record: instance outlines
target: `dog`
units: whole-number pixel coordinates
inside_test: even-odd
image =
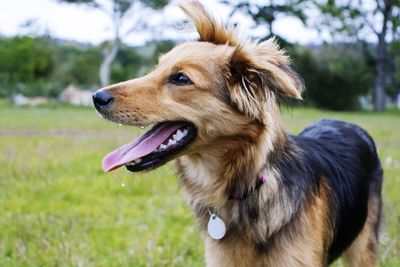
[[[107,155],[102,162],[103,170],[108,172],[123,166],[133,172],[152,170],[174,159],[182,190],[205,238],[205,260],[207,266],[308,266],[327,266],[342,255],[349,266],[375,266],[378,256],[378,234],[381,215],[381,189],[383,174],[374,141],[362,128],[350,123],[325,119],[312,124],[296,136],[285,133],[279,114],[279,101],[283,98],[301,99],[304,86],[301,78],[291,67],[289,58],[272,38],[258,43],[238,38],[234,28],[218,23],[198,0],[179,1],[180,6],[193,22],[199,34],[199,40],[181,44],[162,56],[153,71],[143,77],[126,81],[99,90],[93,94],[94,106],[103,117],[116,123],[137,126],[154,125],[146,134]]]

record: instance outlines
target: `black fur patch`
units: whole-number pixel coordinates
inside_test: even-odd
[[[291,137],[293,141],[304,153],[300,161],[302,165],[307,167],[298,168],[303,171],[303,175],[317,179],[320,177],[327,177],[329,187],[330,185],[334,198],[333,202],[334,212],[334,239],[329,249],[329,256],[328,261],[331,262],[337,258],[348,247],[361,231],[366,220],[368,209],[368,201],[370,184],[375,183],[380,184],[382,180],[380,173],[381,168],[374,143],[367,133],[359,127],[355,125],[335,120],[321,120],[308,127],[296,137]],[[303,178],[304,183],[310,182]]]
[[[302,209],[320,192],[320,185],[328,186],[330,192],[329,215],[329,221],[326,226],[329,232],[333,226],[333,240],[328,249],[327,262],[331,263],[347,249],[361,231],[365,223],[368,210],[368,200],[371,195],[380,199],[382,180],[382,171],[373,140],[364,130],[353,124],[332,120],[321,120],[308,127],[297,136],[288,135],[286,145],[276,148],[274,152],[270,154],[266,163],[270,167],[278,171],[277,180],[279,192],[265,202],[260,202],[259,194],[260,190],[255,190],[245,198],[240,200],[230,199],[225,209],[225,221],[227,225],[227,232],[225,238],[217,242],[237,242],[236,238],[245,235],[250,235],[255,249],[261,253],[267,253],[275,247],[283,235],[287,239],[297,239],[303,225],[299,221]],[[256,184],[256,177],[246,177],[245,173],[250,173],[246,166],[227,190],[227,197],[234,192],[246,192]],[[209,217],[208,210],[213,208],[191,203],[204,231]],[[270,227],[268,219],[274,216],[273,212],[277,205],[283,207],[286,213],[279,227]],[[236,218],[231,212],[234,206],[238,208]],[[265,224],[260,229],[257,224]],[[232,221],[229,216],[235,217]]]
[[[270,155],[268,164],[272,164],[275,169],[279,170],[280,175],[278,179],[279,187],[289,193],[287,202],[291,205],[293,210],[297,211],[307,202],[307,198],[312,198],[319,189],[319,185],[323,182],[329,186],[333,196],[332,203],[327,203],[332,207],[331,222],[334,227],[333,242],[329,248],[328,263],[332,262],[342,254],[345,249],[349,246],[361,231],[367,217],[369,192],[371,187],[375,194],[379,196],[382,180],[382,172],[374,143],[370,136],[362,129],[356,125],[334,120],[321,120],[308,127],[297,136],[288,135],[288,144],[282,151],[278,150]],[[287,234],[296,233],[296,215],[286,226],[282,224],[282,229],[277,233],[255,244],[257,248],[264,249],[282,233]]]

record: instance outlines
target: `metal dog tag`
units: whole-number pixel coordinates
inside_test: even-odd
[[[215,214],[213,212],[210,216],[207,228],[210,237],[216,240],[222,239],[225,235],[226,231],[226,227],[224,221],[219,217]]]

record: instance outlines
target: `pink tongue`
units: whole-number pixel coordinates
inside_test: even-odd
[[[132,142],[125,145],[110,153],[103,158],[102,163],[103,170],[106,172],[109,172],[118,168],[130,162],[140,158],[147,155],[151,153],[160,145],[171,135],[180,128],[184,126],[184,123],[166,123],[152,132],[148,136],[140,137]]]

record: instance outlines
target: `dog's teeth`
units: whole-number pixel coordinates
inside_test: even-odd
[[[179,140],[183,138],[187,133],[187,130],[183,130],[182,132],[182,130],[178,130],[177,134],[180,139]]]
[[[172,139],[169,139],[168,144],[166,145],[170,146],[176,144],[176,141]]]
[[[140,158],[138,159],[137,159],[125,165],[132,166],[133,166],[141,162],[143,160]]]
[[[178,130],[178,132],[177,133],[173,135],[173,139],[177,141],[181,140],[183,136],[183,133],[182,132]]]
[[[180,141],[182,139],[183,135],[182,134],[178,134],[178,133],[174,135],[173,134],[173,139],[177,141]]]
[[[162,144],[158,147],[161,149],[163,149],[167,148],[167,145]]]
[[[188,133],[188,129],[186,129],[183,131],[183,135],[186,136]]]

